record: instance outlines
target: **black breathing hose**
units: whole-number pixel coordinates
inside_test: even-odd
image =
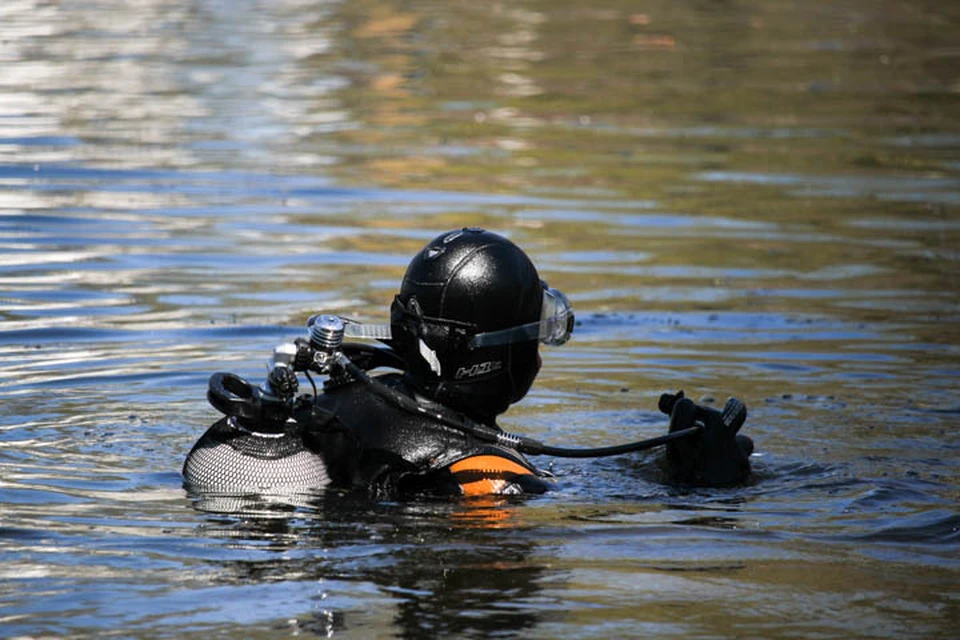
[[[351,376],[366,385],[378,395],[396,406],[409,412],[428,416],[441,423],[488,442],[499,442],[502,432],[484,425],[470,422],[446,415],[442,411],[432,410],[400,392],[385,385],[374,378],[344,355],[338,354],[334,356],[336,364],[342,367]]]
[[[488,426],[446,415],[441,411],[436,411],[422,405],[411,398],[369,376],[363,369],[355,364],[347,357],[340,353],[335,359],[336,364],[343,368],[349,375],[362,382],[382,398],[407,411],[428,416],[447,426],[454,428],[482,440],[507,446],[527,455],[546,455],[565,458],[590,458],[614,456],[654,448],[675,440],[692,436],[698,433],[704,427],[697,425],[645,440],[619,445],[582,449],[550,446],[535,439],[504,432]]]
[[[531,455],[547,455],[566,458],[585,458],[608,457],[645,450],[664,445],[671,441],[692,436],[699,432],[702,428],[699,424],[694,426],[645,440],[630,443],[594,448],[579,449],[551,446],[529,438],[519,437],[522,443],[518,448],[521,452]]]

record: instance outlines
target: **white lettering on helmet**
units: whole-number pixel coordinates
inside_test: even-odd
[[[502,361],[488,361],[474,364],[469,367],[462,367],[458,368],[455,379],[471,378],[501,370],[504,367]]]

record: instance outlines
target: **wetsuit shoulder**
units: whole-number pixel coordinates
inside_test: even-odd
[[[364,383],[354,382],[333,387],[318,396],[313,411],[332,416],[332,420],[311,424],[307,421],[308,441],[324,459],[336,483],[356,488],[370,489],[377,493],[395,493],[400,483],[409,476],[422,476],[443,465],[446,460],[461,457],[473,446],[466,435],[432,420],[427,416],[411,413],[392,404],[372,391]],[[400,376],[393,373],[378,377],[378,381],[405,394]]]
[[[325,392],[318,397],[316,405],[325,412],[331,414],[341,426],[349,431],[363,449],[390,451],[421,469],[433,467],[443,460],[469,450],[472,444],[468,435],[440,423],[426,415],[412,413],[394,405],[370,390],[363,383],[355,382],[336,387]],[[402,393],[407,394],[400,376],[395,373],[378,377],[378,381]]]
[[[355,487],[362,486],[380,491],[465,495],[501,493],[542,493],[548,486],[531,463],[514,450],[481,442],[469,434],[440,422],[425,414],[416,414],[396,406],[371,391],[361,383],[351,383],[328,390],[317,398],[317,406],[334,417],[337,447],[323,442],[322,432],[331,432],[329,425],[319,430],[318,452],[325,457],[328,467],[344,481]],[[380,382],[410,396],[399,374],[388,374],[377,378]],[[347,439],[349,446],[344,446],[343,438]]]

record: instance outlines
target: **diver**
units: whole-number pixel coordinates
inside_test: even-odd
[[[568,340],[575,326],[573,310],[565,295],[542,280],[527,254],[510,240],[478,228],[465,228],[444,233],[427,244],[411,261],[391,306],[389,325],[365,325],[331,315],[315,316],[308,322],[309,336],[276,347],[267,380],[258,388],[232,373],[212,375],[207,399],[226,416],[211,427],[189,452],[182,471],[190,491],[224,493],[311,490],[329,486],[368,491],[378,496],[437,495],[496,495],[542,493],[552,485],[550,474],[533,465],[528,456],[600,457],[667,445],[665,463],[673,482],[713,486],[740,483],[750,474],[751,440],[737,433],[747,416],[743,403],[731,398],[722,411],[697,405],[681,393],[662,395],[659,408],[670,417],[669,433],[652,440],[593,449],[567,449],[502,431],[496,418],[526,395],[541,367],[539,344],[560,345]],[[383,346],[343,341],[344,337],[377,338]],[[314,393],[300,393],[300,374],[308,378]],[[322,392],[318,392],[311,373],[327,375]],[[395,370],[375,375],[368,372],[381,367]]]

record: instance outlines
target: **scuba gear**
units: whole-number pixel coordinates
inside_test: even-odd
[[[370,379],[364,368],[396,364],[388,350],[347,343],[334,352],[322,369],[329,375],[323,394],[301,397],[283,405],[267,401],[268,392],[232,374],[213,374],[208,394],[213,405],[230,416],[214,425],[201,439],[189,455],[182,471],[189,489],[203,491],[226,489],[220,480],[235,475],[240,486],[251,491],[246,468],[236,465],[244,446],[252,457],[250,468],[269,463],[273,473],[263,475],[269,483],[288,468],[288,481],[301,476],[299,453],[305,448],[323,474],[323,483],[307,485],[303,488],[319,488],[331,483],[340,487],[360,487],[384,496],[426,492],[472,496],[485,486],[503,493],[542,493],[548,486],[539,473],[516,449],[496,443],[493,427],[478,427],[477,433],[458,427],[457,417],[407,388],[402,375],[389,374]],[[286,427],[284,431],[253,430],[244,426],[250,422],[245,416],[264,415]],[[310,341],[297,339],[298,360],[310,363],[310,370],[319,371]],[[272,455],[280,444],[286,442],[290,459]],[[504,459],[506,466],[490,469],[489,458]],[[286,363],[276,361],[268,379],[279,369],[286,369]],[[409,404],[401,408],[396,401],[405,398]],[[380,392],[369,393],[372,384]],[[284,418],[280,406],[289,411]],[[266,406],[275,413],[265,413]]]
[[[215,407],[230,417],[226,424],[240,430],[244,425],[259,420],[267,424],[257,431],[264,437],[276,436],[278,427],[288,432],[301,425],[298,437],[318,451],[323,460],[323,476],[351,484],[368,484],[400,490],[420,487],[428,475],[434,488],[444,484],[437,479],[442,475],[448,486],[458,486],[462,494],[494,486],[510,491],[520,486],[526,493],[546,490],[534,467],[523,458],[523,454],[578,458],[613,456],[668,445],[667,456],[677,482],[717,486],[742,481],[748,474],[752,441],[737,433],[746,418],[746,407],[736,398],[728,400],[723,412],[696,405],[681,393],[661,395],[659,409],[672,417],[669,433],[655,438],[614,446],[580,449],[550,446],[531,438],[503,432],[499,427],[479,423],[419,396],[400,375],[372,377],[366,371],[382,365],[402,369],[403,363],[392,350],[348,343],[337,344],[344,334],[345,323],[335,316],[320,316],[311,322],[311,340],[299,339],[274,351],[274,363],[268,381],[280,370],[312,371],[329,375],[324,394],[281,402],[266,385],[257,389],[234,374],[213,374],[207,396]],[[345,439],[341,430],[330,426],[346,414],[358,425],[351,437]],[[183,471],[190,485],[198,480],[193,451]],[[498,467],[483,463],[490,454],[513,461]],[[490,472],[485,478],[499,482],[479,482],[477,472]],[[314,339],[321,322],[325,339]]]
[[[326,464],[307,445],[298,424],[291,420],[292,397],[297,387],[296,373],[283,360],[290,354],[285,344],[274,352],[274,364],[263,386],[255,388],[242,378],[231,373],[215,373],[210,378],[207,397],[210,403],[226,416],[211,427],[195,444],[185,460],[182,473],[190,489],[200,492],[229,493],[321,488],[331,483]]]

